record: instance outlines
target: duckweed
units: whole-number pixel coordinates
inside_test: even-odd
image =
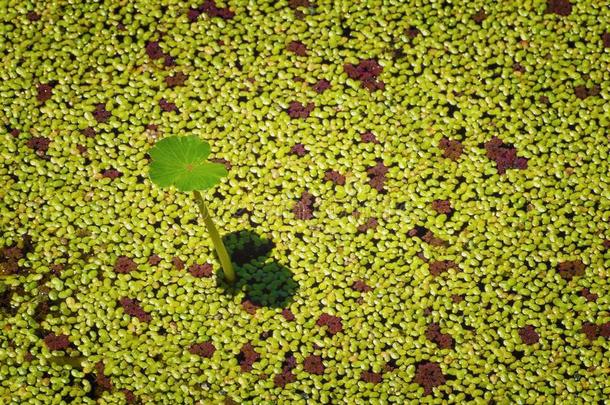
[[[4,1],[0,7],[0,198],[0,403],[316,404],[321,403],[602,403],[608,396],[610,225],[608,138],[610,8],[603,2],[567,0],[516,2],[258,0],[71,2],[52,0],[44,2]],[[228,172],[206,199],[234,265],[237,283],[224,282],[213,244],[187,194],[154,186],[147,175],[153,144],[171,136],[193,136],[211,144],[210,159]]]

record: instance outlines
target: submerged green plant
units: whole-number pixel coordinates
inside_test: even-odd
[[[235,283],[236,277],[231,261],[223,242],[211,217],[200,191],[208,189],[216,185],[222,177],[227,176],[227,171],[224,165],[207,161],[210,151],[210,145],[196,136],[171,136],[157,142],[149,152],[151,159],[149,174],[151,181],[160,187],[164,188],[173,186],[180,191],[187,192],[192,191],[202,218],[209,232],[222,267],[225,278],[230,283]]]

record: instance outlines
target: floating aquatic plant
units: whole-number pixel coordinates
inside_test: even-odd
[[[201,191],[209,189],[218,184],[221,178],[227,175],[227,171],[224,165],[207,160],[211,150],[210,145],[196,136],[173,136],[159,140],[149,152],[151,159],[149,176],[151,180],[161,188],[174,187],[181,192],[192,192],[200,212],[201,217],[207,228],[213,243],[226,279],[230,283],[234,283],[236,279],[230,257],[209,212]]]

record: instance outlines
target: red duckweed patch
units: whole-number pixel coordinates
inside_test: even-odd
[[[291,352],[286,352],[284,360],[282,364],[282,368],[285,370],[291,370],[295,368],[296,366],[296,359],[294,356]]]
[[[378,76],[382,73],[383,67],[379,64],[377,60],[371,59],[365,59],[367,60],[362,60],[356,65],[346,63],[343,67],[346,74],[352,79],[360,81],[363,87],[364,87],[370,91],[381,90],[385,88],[384,82],[377,80]]]
[[[149,58],[155,60],[163,58],[165,55],[158,41],[151,41],[146,44],[145,48],[146,54],[147,54]]]
[[[345,185],[345,183],[346,179],[344,175],[340,174],[338,171],[334,170],[329,170],[325,172],[324,180],[326,181],[330,181],[336,185]]]
[[[456,161],[459,159],[463,151],[463,147],[460,141],[456,140],[451,140],[443,136],[439,143],[439,148],[443,150],[443,157]]]
[[[16,246],[12,246],[14,247],[6,247],[2,249],[1,254],[2,261],[16,261],[24,257],[24,253],[22,249]]]
[[[432,203],[432,209],[438,213],[440,214],[444,214],[448,215],[452,213],[453,211],[450,201],[446,200],[434,200]]]
[[[433,392],[433,388],[443,385],[446,381],[439,364],[431,362],[423,362],[417,366],[416,371],[415,377],[414,381],[418,384],[424,388],[425,395],[429,395]]]
[[[610,48],[610,32],[606,32],[601,35],[601,37],[602,43],[604,48]]]
[[[487,17],[487,15],[483,9],[482,9],[472,16],[473,21],[474,21],[478,24],[482,24],[482,23]]]
[[[301,118],[305,118],[309,117],[315,106],[313,102],[308,102],[307,104],[303,104],[297,101],[292,101],[289,105],[287,112],[290,117],[294,119]]]
[[[33,137],[27,141],[27,146],[35,151],[36,155],[41,156],[41,157],[45,156],[49,148],[51,141],[49,138],[43,137]]]
[[[152,318],[150,314],[143,310],[137,300],[131,299],[127,297],[122,297],[124,298],[119,299],[119,303],[123,309],[125,313],[131,316],[138,318],[142,322],[150,322]]]
[[[588,96],[588,91],[586,87],[581,85],[574,87],[574,94],[577,98],[582,99],[586,99]]]
[[[70,346],[69,335],[63,334],[57,335],[53,333],[48,333],[44,338],[44,342],[46,346],[47,346],[49,350],[62,350],[67,348]]]
[[[580,295],[590,302],[595,302],[598,298],[599,297],[598,294],[592,293],[589,288],[583,288],[580,293]]]
[[[547,0],[547,7],[544,13],[549,13],[556,14],[560,16],[569,16],[572,11],[572,4],[567,0]]]
[[[560,275],[564,280],[569,281],[575,277],[584,275],[585,271],[585,264],[580,260],[572,260],[568,261],[562,262],[558,264],[557,268]]]
[[[202,342],[204,343],[199,343],[191,345],[189,349],[189,353],[197,355],[203,358],[211,358],[216,350],[215,346],[210,342]]]
[[[418,226],[409,231],[407,234],[412,237],[417,237],[429,244],[436,247],[447,246],[447,242],[438,237],[431,231],[424,227]]]
[[[174,268],[175,268],[178,270],[182,270],[185,268],[185,264],[183,260],[178,257],[173,257],[171,261]]]
[[[247,299],[243,300],[241,304],[243,309],[248,313],[252,315],[254,315],[256,312],[260,307],[260,306],[251,301]]]
[[[352,284],[351,288],[355,291],[362,292],[362,293],[372,291],[373,289],[365,282],[361,280],[357,280]]]
[[[131,390],[127,389],[123,389],[121,390],[124,395],[126,403],[132,405],[130,404],[135,404],[139,402],[138,398],[137,397]]]
[[[311,7],[311,4],[309,0],[289,0],[288,3],[291,8],[295,9],[299,7],[303,7],[307,8]]]
[[[202,14],[204,13],[210,17],[214,18],[215,17],[223,19],[228,20],[232,19],[235,15],[235,13],[227,7],[218,7],[215,1],[211,0],[206,0],[199,8],[190,9],[187,15],[190,21],[193,22]]]
[[[191,22],[192,23],[196,21],[201,14],[201,10],[200,12],[198,8],[190,8],[187,12],[187,17],[190,23]]]
[[[295,319],[295,317],[291,310],[286,308],[287,309],[283,309],[281,315],[288,321],[294,321]]]
[[[299,201],[295,205],[292,210],[296,218],[302,220],[307,220],[313,218],[313,205],[315,200],[313,195],[307,192],[303,192]]]
[[[176,65],[175,59],[170,55],[166,54],[164,57],[164,66],[167,67],[172,67]]]
[[[96,374],[96,382],[98,390],[106,391],[110,391],[113,389],[113,385],[111,379],[105,375],[104,371],[105,367],[103,361],[98,361],[95,366]]]
[[[122,176],[122,174],[119,170],[112,168],[111,169],[107,169],[102,171],[101,173],[102,177],[111,179],[112,180],[118,178]]]
[[[433,246],[441,247],[442,246],[447,246],[447,242],[436,236],[433,232],[428,230],[421,238],[424,241],[428,243]]]
[[[48,84],[39,84],[37,87],[37,100],[42,103],[43,103],[50,99],[53,95],[52,86]]]
[[[448,260],[442,260],[438,261],[431,261],[428,263],[430,274],[434,276],[439,276],[444,273],[452,269],[458,269],[457,265],[454,261]]]
[[[175,88],[173,87],[183,86],[188,77],[189,76],[181,72],[178,72],[174,74],[174,75],[166,77],[164,80],[166,84],[169,88]]]
[[[605,322],[599,326],[599,335],[607,339],[610,338],[610,322]]]
[[[162,99],[160,100],[159,101],[159,106],[161,109],[162,110],[166,112],[179,112],[177,106],[173,103],[166,101],[168,100]]]
[[[375,229],[378,225],[378,219],[373,217],[368,219],[365,223],[358,226],[357,231],[360,233],[364,233],[370,229]]]
[[[279,387],[283,388],[288,384],[292,382],[296,381],[296,375],[289,370],[285,370],[275,376],[274,377],[274,386]]]
[[[114,270],[118,273],[122,274],[126,274],[131,272],[137,269],[137,264],[130,258],[126,256],[119,256],[116,261],[115,263]]]
[[[450,296],[452,297],[451,298],[452,302],[457,304],[458,303],[462,302],[464,299],[464,297],[462,295],[454,294]]]
[[[329,88],[330,88],[330,83],[328,80],[324,79],[320,79],[319,81],[312,85],[312,89],[316,92],[320,94],[322,93]]]
[[[602,337],[607,339],[610,338],[610,322],[606,322],[600,325],[593,323],[589,322],[585,322],[582,326],[581,330],[586,336],[588,340],[593,341],[599,337]]]
[[[386,175],[390,169],[381,161],[377,161],[376,165],[368,168],[367,173],[369,177],[369,184],[371,187],[379,192],[383,191],[386,179]]]
[[[249,372],[252,370],[253,363],[260,359],[260,354],[255,351],[251,343],[246,343],[241,349],[238,357],[238,361],[240,365],[242,373]]]
[[[589,322],[585,322],[582,326],[581,330],[586,336],[588,340],[592,341],[596,339],[599,335],[599,326],[593,323]]]
[[[160,256],[156,254],[154,254],[149,257],[148,262],[149,265],[154,266],[158,265],[161,261],[162,260]]]
[[[362,143],[368,143],[379,144],[379,142],[377,138],[374,133],[370,131],[367,131],[360,134],[360,139]]]
[[[317,320],[316,325],[321,326],[327,326],[329,335],[335,335],[343,330],[342,321],[340,317],[330,315],[330,314],[323,313]]]
[[[601,89],[600,87],[596,85],[591,87],[587,87],[583,85],[579,85],[574,87],[574,95],[578,98],[582,100],[586,99],[586,98],[595,96],[599,95]]]
[[[194,264],[190,266],[188,270],[191,275],[198,278],[209,277],[213,276],[213,268],[212,264],[208,263],[203,263],[205,264]]]
[[[295,145],[291,148],[291,153],[300,157],[302,157],[306,155],[308,151],[305,148],[303,144],[300,143]]]
[[[298,41],[291,41],[287,46],[287,50],[299,56],[307,56],[307,48],[302,42]]]
[[[515,148],[506,144],[495,135],[491,140],[485,143],[486,156],[496,162],[497,170],[499,174],[504,174],[507,169],[526,169],[528,162],[526,158],[520,157],[517,156],[517,152]]]
[[[274,377],[274,385],[278,387],[285,387],[289,383],[296,381],[296,375],[292,371],[296,366],[296,360],[291,352],[286,352],[284,360],[282,364],[282,372],[278,374]]]
[[[374,189],[380,192],[384,191],[384,189],[386,178],[385,176],[372,176],[369,181],[369,185]]]
[[[104,123],[108,121],[108,120],[111,116],[110,112],[106,110],[105,104],[101,103],[100,103],[96,105],[94,110],[92,114],[96,121],[100,123]]]
[[[145,50],[148,57],[153,60],[163,59],[163,65],[166,67],[176,66],[176,61],[170,55],[164,52],[159,44],[159,41],[151,41],[146,44]]]
[[[523,343],[527,345],[532,345],[538,342],[539,342],[540,338],[539,334],[538,334],[533,325],[526,325],[526,326],[520,329],[518,333]]]
[[[321,375],[324,374],[325,368],[321,356],[315,355],[309,355],[304,359],[303,368],[306,372],[317,375]]]
[[[34,11],[33,11],[26,13],[26,17],[29,21],[33,22],[38,21],[41,19],[41,15],[38,13]]]
[[[360,377],[361,380],[368,383],[377,384],[381,382],[383,378],[382,374],[380,373],[369,371],[362,371]]]
[[[441,333],[440,327],[437,323],[433,323],[428,326],[425,334],[427,339],[437,344],[439,348],[443,349],[447,349],[453,347],[453,341],[452,337],[448,334]]]
[[[92,127],[88,127],[81,130],[81,132],[82,134],[89,138],[94,138],[96,134],[96,132],[94,128]]]

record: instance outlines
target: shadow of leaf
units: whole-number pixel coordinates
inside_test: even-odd
[[[241,291],[245,292],[246,298],[256,305],[268,307],[285,308],[291,301],[298,288],[298,284],[294,279],[293,274],[289,269],[273,260],[270,256],[275,245],[272,241],[265,238],[252,231],[243,230],[238,232],[234,232],[224,236],[223,241],[234,264],[237,280],[234,285],[228,285],[222,276],[217,277],[218,284],[226,293],[234,295]]]

